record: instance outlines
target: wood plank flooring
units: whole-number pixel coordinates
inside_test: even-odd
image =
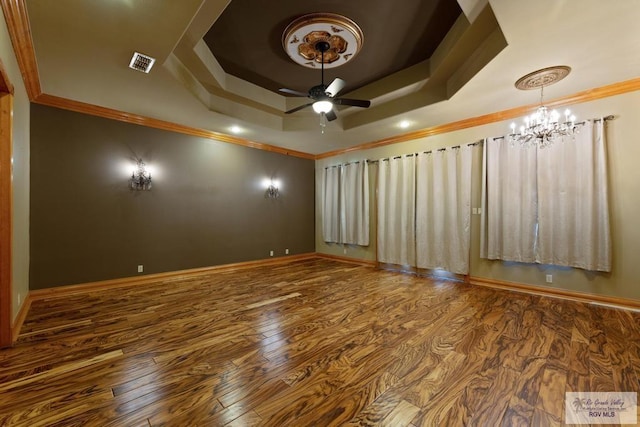
[[[424,278],[321,259],[212,274],[39,301],[33,303],[16,346],[0,351],[0,425],[43,426],[338,426],[546,426],[563,425],[565,391],[640,391],[640,313]]]

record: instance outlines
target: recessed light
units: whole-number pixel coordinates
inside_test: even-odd
[[[403,129],[404,129],[408,128],[411,124],[408,120],[404,120],[400,122],[398,126]]]
[[[230,131],[235,134],[241,133],[242,131],[242,130],[239,126],[235,125],[231,127],[230,126]]]

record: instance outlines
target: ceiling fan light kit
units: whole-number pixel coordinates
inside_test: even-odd
[[[301,97],[307,97],[314,101],[284,112],[290,114],[311,106],[316,113],[321,114],[321,128],[326,121],[334,121],[337,117],[333,105],[340,105],[355,106],[365,108],[370,107],[370,101],[336,97],[346,85],[345,81],[339,78],[334,79],[328,86],[324,84],[324,69],[337,67],[352,59],[359,52],[363,42],[363,35],[361,30],[355,22],[341,15],[326,13],[313,13],[296,18],[285,30],[282,37],[283,48],[294,62],[308,68],[316,68],[320,62],[321,76],[321,84],[313,87],[306,93],[281,87],[280,92]]]
[[[315,112],[320,114],[321,113],[325,113],[325,114],[332,110],[333,106],[333,105],[330,101],[324,100],[320,100],[322,101],[317,101],[313,103],[312,107]]]

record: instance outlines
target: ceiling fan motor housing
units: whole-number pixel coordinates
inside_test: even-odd
[[[326,91],[327,86],[323,84],[312,87],[309,91],[309,96],[313,99],[317,100],[318,99],[328,98]]]

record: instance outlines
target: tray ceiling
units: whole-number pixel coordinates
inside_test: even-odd
[[[386,0],[314,1],[281,0],[270,3],[266,9],[262,0],[240,0],[231,2],[203,38],[205,42],[226,73],[275,92],[284,87],[306,92],[308,88],[319,83],[320,70],[306,69],[294,63],[284,51],[281,40],[283,32],[289,23],[299,16],[318,11],[339,14],[351,19],[361,28],[364,34],[364,41],[362,49],[355,58],[339,68],[326,70],[326,82],[338,76],[347,82],[346,92],[354,90],[430,58],[462,12],[456,0],[404,0],[400,3]]]
[[[638,77],[640,56],[631,54],[640,50],[639,1],[616,1],[603,6],[599,0],[537,0],[409,0],[398,2],[375,0],[325,1],[191,0],[172,1],[104,0],[26,0],[41,89],[45,94],[200,129],[236,136],[254,141],[314,155],[537,102],[512,84],[521,76],[533,70],[560,64],[572,66],[571,76],[544,92],[551,99]],[[295,65],[285,54],[280,43],[281,31],[298,15],[317,11],[340,13],[358,22],[364,33],[364,47],[352,63],[330,70],[325,80],[341,76],[349,85],[341,95],[373,102],[369,110],[342,106],[337,119],[328,125],[321,135],[318,115],[307,109],[287,116],[283,112],[308,101],[274,92],[281,86],[305,92],[311,86],[319,83],[318,71]],[[155,57],[156,63],[148,75],[127,68],[134,51]],[[406,130],[397,126],[402,119],[411,124]]]

